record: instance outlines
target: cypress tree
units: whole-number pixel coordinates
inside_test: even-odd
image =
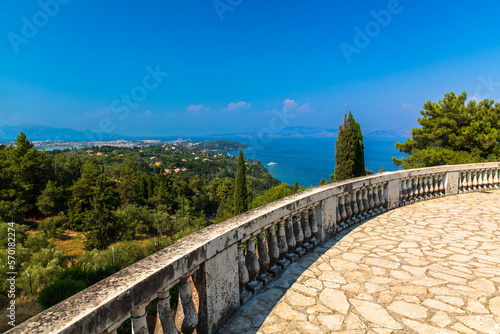
[[[339,181],[355,177],[366,175],[366,171],[364,161],[364,149],[363,138],[359,123],[356,122],[350,111],[347,118],[347,109],[343,122],[339,127],[339,131],[336,143],[336,152],[335,159],[336,163],[335,168],[335,181]]]
[[[239,150],[239,155],[237,167],[237,173],[235,182],[234,199],[234,214],[237,215],[244,212],[248,211],[248,194],[246,180],[246,171],[242,149]]]

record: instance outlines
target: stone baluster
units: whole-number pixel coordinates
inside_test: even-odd
[[[486,169],[487,179],[487,185],[486,183],[487,189],[492,189],[493,183],[493,169],[488,169],[487,171]]]
[[[366,187],[362,189],[362,194],[363,212],[362,214],[364,218],[365,219],[371,216],[370,215],[368,212],[369,208],[368,198],[367,194],[368,190]]]
[[[249,281],[249,273],[245,262],[244,247],[244,243],[238,243],[237,249],[238,255],[239,282],[240,300],[241,305],[245,304],[252,296],[252,291],[245,289],[245,288]]]
[[[304,237],[304,241],[302,245],[302,247],[303,247],[308,251],[312,250],[312,246],[309,242],[309,241],[311,237],[311,231],[309,223],[309,219],[307,209],[305,209],[305,210],[301,212],[301,226],[303,231]]]
[[[417,181],[414,177],[410,179],[411,189],[411,196],[410,203],[415,203],[417,200]]]
[[[316,221],[315,210],[315,206],[311,206],[313,207],[309,207],[308,212],[309,220],[311,231],[311,238],[309,242],[313,245],[313,249],[314,248],[319,244],[319,240],[317,239],[317,235],[319,231],[318,226]]]
[[[118,329],[120,328],[124,321],[125,322],[128,318],[129,320],[129,314],[127,314],[127,315],[107,328],[107,329],[101,332],[100,334],[117,334]]]
[[[459,193],[463,193],[464,191],[464,173],[461,171],[459,171],[458,174],[458,191]]]
[[[246,255],[245,259],[249,275],[249,282],[246,287],[248,289],[254,293],[256,293],[263,285],[261,281],[257,280],[258,275],[260,270],[260,264],[256,253],[255,244],[255,239],[256,238],[252,237],[246,241]]]
[[[157,293],[157,317],[155,329],[154,334],[177,334],[179,333],[175,325],[170,305],[170,298],[171,300],[170,292],[170,288],[165,288],[167,289],[163,289]]]
[[[410,204],[414,202],[414,197],[415,187],[413,178],[408,178],[407,185],[408,183],[408,195],[407,200],[408,204]]]
[[[279,252],[279,258],[277,262],[277,263],[283,270],[290,264],[290,260],[289,260],[285,258],[288,252],[288,246],[286,237],[285,232],[285,222],[282,220],[280,220],[277,225],[277,237]]]
[[[363,221],[364,219],[363,212],[364,214],[363,200],[362,196],[362,191],[360,188],[360,190],[356,192],[357,196],[358,212],[357,219],[358,217],[359,221]]]
[[[288,216],[285,221],[286,225],[286,235],[288,247],[288,252],[286,256],[286,258],[290,260],[291,262],[295,262],[298,257],[298,255],[294,253],[294,252],[296,245],[296,241],[294,233],[293,226],[291,219]]]
[[[373,191],[374,187],[373,186],[369,186],[367,189],[367,195],[368,209],[368,213],[372,218],[375,214],[373,210],[374,208],[374,204]]]
[[[445,174],[441,174],[439,177],[439,195],[441,196],[445,196],[444,180]]]
[[[282,269],[277,263],[280,256],[280,253],[277,241],[276,234],[276,225],[274,224],[268,228],[268,237],[267,241],[268,245],[268,251],[270,260],[269,267],[267,271],[272,274],[273,277],[277,277],[281,273]]]
[[[423,194],[422,186],[422,182],[421,177],[417,177],[416,180],[416,200],[417,202],[422,200],[422,192]]]
[[[357,195],[358,191],[354,191],[350,194],[352,194],[352,199],[351,203],[352,205],[352,209],[353,215],[352,220],[356,223],[360,222],[360,220],[358,217],[359,212]]]
[[[429,178],[428,176],[424,176],[423,178],[422,176],[423,193],[423,198],[426,199],[429,197]]]
[[[387,211],[386,204],[385,190],[386,184],[384,184],[380,186],[379,191],[380,205],[379,209],[383,212]]]
[[[349,192],[347,192],[344,197],[344,204],[346,212],[346,222],[349,226],[353,224],[354,224],[352,207],[351,198],[351,193]]]
[[[436,197],[437,187],[437,175],[433,174],[435,175],[431,175],[431,180],[429,184],[429,195],[431,195],[431,198],[435,198]]]
[[[465,174],[467,174],[467,192],[473,191],[472,190],[473,183],[472,180],[472,171],[469,171]]]
[[[192,284],[190,276],[184,276],[180,278],[179,291],[179,301],[177,310],[176,315],[175,324],[178,330],[182,333],[186,333],[190,334],[194,332],[198,323],[198,315],[194,304],[192,290]]]
[[[300,213],[296,214],[295,213],[292,217],[293,225],[293,229],[295,237],[296,244],[296,248],[294,249],[294,253],[296,253],[299,257],[304,255],[306,253],[306,249],[302,247],[302,244],[304,240],[304,236],[300,220]]]
[[[435,175],[430,175],[429,178],[429,198],[434,198],[435,196],[434,185],[435,179]]]
[[[494,172],[494,176],[493,181],[494,187],[497,188],[499,187],[499,180],[500,182],[499,173],[500,170],[497,168],[492,172]]]
[[[337,224],[337,232],[338,232],[347,227],[347,225],[348,225],[346,221],[347,215],[345,205],[345,196],[343,195],[339,195],[338,198],[338,209],[340,217]]]
[[[404,178],[402,181],[401,179],[401,183],[400,200],[400,204],[404,205],[406,201],[407,194],[406,181]]]
[[[478,170],[477,173],[477,186],[478,190],[482,191],[483,190],[484,182],[484,170]]]
[[[260,268],[258,277],[256,278],[260,281],[266,286],[273,277],[267,270],[270,264],[270,258],[267,247],[266,239],[266,235],[265,230],[257,235],[257,242],[258,250],[259,264]]]
[[[144,303],[137,307],[132,310],[131,313],[130,320],[131,318],[132,332],[134,334],[149,334],[146,318],[147,314],[146,310],[146,306],[150,303],[148,302],[149,303]]]
[[[380,207],[380,201],[378,192],[379,190],[379,185],[375,185],[373,189],[374,209],[373,207],[373,210],[375,215],[378,215],[380,212],[379,205]]]
[[[477,177],[478,179],[477,171],[472,171],[472,189],[473,191],[478,189],[478,182]]]

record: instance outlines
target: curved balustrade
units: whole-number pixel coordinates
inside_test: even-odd
[[[277,201],[199,231],[119,272],[13,328],[7,333],[115,333],[124,320],[131,319],[133,333],[149,333],[145,307],[154,300],[157,304],[157,319],[154,333],[213,333],[244,303],[286,269],[288,265],[316,247],[320,243],[345,228],[397,207],[438,197],[474,191],[484,191],[500,188],[500,163],[443,166],[381,173],[317,187]],[[174,320],[170,307],[170,288],[179,283],[179,300],[178,307]]]

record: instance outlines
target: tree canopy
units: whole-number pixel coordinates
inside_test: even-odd
[[[418,121],[421,127],[412,129],[411,136],[403,143],[396,142],[395,146],[401,152],[409,155],[400,159],[393,157],[393,163],[406,169],[449,164],[473,163],[498,160],[500,156],[500,148],[499,144],[500,136],[500,103],[496,103],[492,100],[484,100],[479,103],[473,100],[466,103],[468,97],[465,92],[457,96],[454,92],[446,93],[444,98],[437,103],[429,101],[425,103]]]

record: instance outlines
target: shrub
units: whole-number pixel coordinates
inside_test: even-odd
[[[80,280],[76,280],[69,278],[59,279],[54,280],[51,284],[42,289],[38,297],[38,302],[43,309],[46,309],[60,302],[85,289],[86,287],[84,282]]]
[[[67,267],[62,271],[58,273],[57,278],[58,280],[70,279],[84,282],[87,287],[92,285],[111,275],[120,270],[119,266],[115,265],[116,266],[109,265],[105,267],[101,268],[93,268],[90,266],[85,264],[77,263],[77,264]]]

